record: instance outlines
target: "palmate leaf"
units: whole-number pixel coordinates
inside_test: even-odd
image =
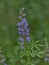
[[[39,41],[35,41],[33,40],[32,44],[33,48],[39,50],[37,51],[41,51],[41,47],[42,48],[45,46],[41,44],[40,45]]]
[[[34,48],[38,49],[36,50],[41,50],[39,46],[38,48],[38,45],[34,45]]]
[[[36,54],[40,54],[45,53],[45,51],[40,51]]]
[[[33,49],[31,54],[32,58],[34,58],[36,54],[34,50]]]
[[[43,58],[42,54],[44,54],[44,51],[36,51],[36,56],[40,58]]]
[[[38,45],[45,46],[41,44],[39,40],[35,41],[33,39],[31,43],[34,45]]]
[[[40,44],[36,44],[40,47],[44,47],[44,45]]]
[[[44,58],[42,56],[37,54],[36,56],[40,58]]]

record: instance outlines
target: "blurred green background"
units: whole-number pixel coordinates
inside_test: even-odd
[[[41,40],[42,43],[44,39],[44,37],[47,37],[48,41],[49,44],[49,0],[0,0],[0,46],[2,46],[3,50],[3,51],[5,54],[6,56],[8,52],[9,53],[13,53],[13,51],[12,51],[15,45],[16,47],[17,43],[17,40],[18,36],[17,32],[17,28],[16,24],[18,21],[17,17],[18,17],[19,12],[20,8],[24,7],[25,9],[26,17],[29,24],[30,34],[30,35],[34,37],[35,40]]]

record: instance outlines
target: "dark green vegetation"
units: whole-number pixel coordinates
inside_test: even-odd
[[[12,59],[14,59],[16,56],[15,52],[18,53],[15,51],[14,50],[17,45],[18,45],[17,40],[18,36],[16,24],[18,21],[17,17],[19,13],[19,9],[23,7],[25,7],[25,11],[27,16],[26,17],[29,24],[30,34],[30,36],[33,36],[34,40],[40,40],[40,43],[44,45],[45,44],[44,39],[46,37],[47,37],[48,43],[49,45],[49,0],[0,0],[0,45],[2,48],[3,53],[7,59],[7,63],[10,63],[7,65],[16,65],[15,61],[13,61],[13,60],[9,62],[9,57]],[[40,65],[44,65],[47,64],[45,65],[49,65],[49,64],[46,63],[44,64],[43,60],[42,62],[39,63],[39,65],[42,64]]]

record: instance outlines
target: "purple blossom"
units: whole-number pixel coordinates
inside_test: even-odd
[[[23,37],[20,37],[19,40],[20,42],[24,42],[24,41]]]
[[[24,31],[22,27],[19,27],[18,30],[19,31],[23,32]]]
[[[29,32],[29,29],[25,30],[28,32]]]
[[[26,32],[26,35],[29,35],[29,32]]]
[[[22,16],[18,16],[19,19],[23,17]]]
[[[20,37],[19,40],[21,43],[21,49],[24,49],[24,41],[23,37]]]
[[[18,18],[23,20],[20,20],[22,21],[17,23],[18,31],[18,32],[21,36],[19,38],[20,43],[21,41],[21,49],[25,48],[24,47],[24,43],[26,42],[30,42],[29,32],[28,25],[26,18],[24,17],[25,15],[25,13],[23,13],[20,11],[20,13],[22,13]]]
[[[18,33],[23,36],[25,36],[25,33],[20,31]]]
[[[27,43],[28,42],[30,42],[30,37],[28,35],[26,38]]]
[[[21,49],[24,49],[24,43],[21,43]]]
[[[21,26],[21,22],[18,22],[17,25],[19,28]]]
[[[25,36],[25,32],[22,32],[22,35]]]
[[[27,30],[29,28],[26,26],[24,26],[24,30]]]
[[[25,34],[28,35],[29,35],[29,30],[26,30]]]
[[[23,26],[26,22],[26,18],[23,18],[21,23],[22,23]]]
[[[24,27],[27,27],[28,25],[27,21],[24,25]]]
[[[28,25],[27,21],[24,25],[24,30],[27,30],[28,29]]]
[[[18,32],[21,36],[22,32],[21,31]]]

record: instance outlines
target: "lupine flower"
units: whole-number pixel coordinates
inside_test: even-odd
[[[19,40],[21,43],[21,49],[25,48],[24,47],[24,40],[21,36],[19,39]]]
[[[22,17],[21,20],[22,18],[21,22],[18,22],[17,27],[18,27],[18,31],[19,35],[22,35],[19,37],[19,41],[21,42],[21,47],[23,50],[24,46],[25,41],[26,42],[30,42],[29,32],[28,25],[26,18],[22,16],[20,15]],[[25,13],[21,14],[23,15]],[[19,18],[20,18],[20,17],[19,16]]]
[[[20,42],[24,42],[24,41],[23,37],[20,37],[19,40]]]
[[[18,32],[21,36],[22,32],[21,31]]]
[[[29,35],[29,30],[26,30],[25,34],[28,35]]]
[[[25,32],[22,32],[22,36],[25,36]]]
[[[24,43],[21,43],[21,49],[24,49]]]
[[[21,26],[21,22],[18,22],[17,25],[19,28]]]
[[[22,23],[23,26],[26,22],[26,18],[23,18],[21,23]]]
[[[24,27],[27,27],[28,25],[27,21],[24,25]]]
[[[26,38],[27,43],[28,42],[30,42],[30,37],[28,35]]]
[[[22,27],[19,27],[18,30],[19,31],[23,32],[24,31]]]
[[[19,19],[23,18],[21,17],[23,16],[18,16]]]
[[[27,30],[29,28],[26,26],[24,26],[24,30]]]
[[[22,25],[28,26],[28,24],[26,18],[23,18],[21,24],[22,22]]]

